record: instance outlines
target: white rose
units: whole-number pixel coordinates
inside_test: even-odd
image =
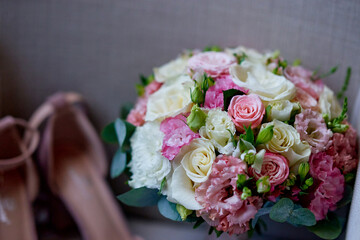
[[[300,136],[296,129],[290,125],[289,125],[277,120],[262,125],[261,128],[262,129],[269,125],[274,125],[273,131],[274,131],[273,137],[270,141],[265,144],[266,149],[272,152],[279,153],[283,155],[288,159],[289,163],[290,170],[296,174],[298,167],[301,162],[308,162],[311,151],[310,147],[308,143],[300,140]]]
[[[325,85],[323,91],[321,94],[319,98],[319,104],[320,110],[322,114],[328,114],[329,118],[332,119],[338,117],[341,113],[342,109],[333,92],[333,91],[326,86]]]
[[[220,153],[230,155],[235,149],[231,140],[231,134],[235,134],[236,131],[235,126],[231,119],[226,112],[222,111],[219,109],[213,109],[208,112],[208,116],[206,120],[205,126],[201,127],[199,131],[200,135],[204,138],[209,139],[215,147]]]
[[[179,57],[178,58],[167,63],[158,68],[154,68],[154,73],[156,81],[161,82],[166,82],[166,81],[174,79],[185,73],[188,60],[188,59],[189,58],[184,55]]]
[[[177,203],[182,205],[190,210],[198,210],[203,207],[196,201],[195,196],[195,188],[194,184],[188,176],[185,171],[182,165],[176,167],[172,175],[168,180],[166,185],[166,189],[167,199],[171,202]]]
[[[279,76],[272,73],[271,71],[267,70],[266,66],[262,64],[252,64],[237,65],[230,67],[230,75],[232,76],[233,82],[239,86],[244,88],[249,89],[250,93],[254,93],[258,95],[263,101],[267,102],[281,100],[291,100],[295,95],[296,90],[294,84],[286,79],[284,76]]]
[[[291,115],[291,113],[293,110],[300,109],[300,107],[298,103],[294,103],[287,100],[280,100],[282,101],[278,101],[270,102],[269,104],[271,107],[271,112],[269,118],[271,120],[276,119],[280,121],[286,121],[290,119]]]
[[[191,141],[189,145],[183,147],[178,155],[174,158],[175,163],[180,163],[184,169],[187,175],[195,184],[205,182],[210,174],[212,168],[212,164],[216,157],[215,150],[214,146],[212,144],[208,139],[198,138]]]
[[[162,143],[164,135],[160,130],[160,124],[156,122],[147,122],[142,126],[137,128],[130,140],[132,149],[132,159],[129,165],[130,169],[133,174],[129,183],[130,186],[134,188],[144,187],[153,188],[159,188],[164,177],[168,175],[171,169],[170,161],[161,155]]]
[[[167,84],[163,85],[160,89],[149,97],[147,105],[147,110],[145,118],[145,121],[163,120],[164,118],[179,115],[177,114],[188,112],[191,110],[192,104],[190,93],[191,86],[193,86],[193,83],[190,77],[183,75],[176,79],[175,83],[167,85]]]

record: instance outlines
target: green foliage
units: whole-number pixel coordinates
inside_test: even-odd
[[[228,105],[229,107],[232,98],[237,95],[244,95],[245,93],[237,89],[231,89],[223,91],[224,105],[224,111],[227,111],[228,109]]]
[[[344,83],[342,87],[340,92],[337,94],[337,98],[340,99],[342,98],[347,90],[350,80],[352,70],[350,66],[349,68],[348,66],[347,71]]]
[[[213,78],[204,74],[199,80],[199,81],[194,80],[195,85],[193,90],[190,90],[191,99],[193,103],[200,105],[202,105],[205,101],[205,99],[206,93],[209,88],[209,87],[213,86],[215,82]]]
[[[271,185],[269,181],[269,176],[262,176],[261,178],[256,181],[257,192],[260,193],[265,193],[270,191],[271,187]]]
[[[210,46],[206,46],[203,50],[203,52],[213,51],[216,52],[220,52],[224,50],[219,46],[217,45],[212,45]]]
[[[252,194],[251,190],[247,187],[243,187],[241,197],[242,200],[246,200],[247,198],[252,196]]]
[[[113,158],[112,161],[110,169],[110,177],[113,179],[119,177],[124,170],[125,170],[127,161],[127,155],[120,149],[118,149]]]
[[[169,202],[166,198],[166,196],[162,196],[158,202],[158,208],[160,213],[165,217],[174,221],[182,221],[181,217],[176,208],[176,204]]]
[[[164,177],[161,183],[160,188],[158,193],[161,194],[163,190],[166,185],[166,177]]]
[[[120,148],[124,147],[125,145],[129,144],[129,140],[136,128],[135,126],[131,124],[126,121],[122,120],[118,118],[119,119],[116,119],[114,124],[117,137]]]
[[[133,189],[123,194],[117,196],[117,199],[121,201],[123,203],[129,206],[139,207],[152,206],[156,205],[161,197],[158,194],[158,190],[156,189],[151,189],[144,187],[142,187],[140,188]]]
[[[238,174],[237,184],[237,188],[240,190],[246,185],[247,177],[245,174]]]
[[[295,59],[292,65],[293,66],[300,66],[302,62],[300,59]]]
[[[329,72],[328,70],[328,72],[323,74],[319,76],[320,79],[325,78],[333,74],[337,71],[338,67],[339,66],[335,66],[331,68]]]
[[[104,127],[101,133],[101,137],[105,142],[110,143],[114,143],[112,144],[118,143],[118,140],[115,129],[115,123],[113,122]]]
[[[316,225],[308,227],[308,230],[312,232],[321,238],[326,239],[337,239],[341,233],[342,231],[342,226],[338,218],[335,213],[331,212],[329,212],[326,219],[318,222],[317,221]]]
[[[176,204],[176,209],[180,216],[182,221],[185,221],[189,215],[191,215],[193,212],[193,210],[190,210],[179,204]]]
[[[130,112],[134,106],[132,103],[126,103],[121,107],[120,112],[120,118],[123,120],[125,120]]]
[[[252,144],[253,146],[254,144],[254,134],[250,123],[249,127],[245,127],[247,126],[243,125],[245,131],[245,135],[243,135],[243,139],[248,142]]]
[[[330,129],[332,132],[337,133],[335,132],[340,133],[346,132],[349,127],[349,125],[347,124],[342,124],[342,123],[347,117],[348,105],[348,101],[347,97],[345,97],[341,114],[336,118],[330,120],[328,115],[326,114],[323,116],[326,124],[329,130]]]
[[[145,77],[145,76],[141,74],[140,77],[140,82],[142,83],[135,85],[137,94],[139,95],[137,96],[143,96],[145,92],[145,87],[151,83],[153,80],[154,82],[154,77],[155,76],[151,75],[147,77]]]
[[[198,228],[201,224],[205,222],[205,220],[204,219],[200,217],[195,223],[193,227],[193,229],[194,229]]]
[[[272,139],[273,135],[273,131],[274,125],[268,125],[268,126],[261,130],[258,135],[256,139],[256,141],[255,145],[257,145],[264,144],[268,142]]]
[[[301,184],[303,183],[310,169],[310,166],[308,162],[303,162],[299,165],[298,172],[298,173],[300,177]]]
[[[244,60],[248,57],[244,52],[240,55],[239,55],[235,53],[233,54],[236,59],[238,64],[240,65],[243,61],[246,61]]]
[[[282,198],[274,205],[270,211],[270,218],[275,221],[280,222],[282,223],[286,221],[293,225],[312,226],[316,224],[316,222],[314,214],[308,209],[299,207],[300,206],[295,206],[291,199],[286,198]]]
[[[343,197],[337,204],[337,208],[341,208],[345,206],[351,202],[353,194],[353,189],[350,185],[346,184],[345,187],[345,191],[343,195]]]

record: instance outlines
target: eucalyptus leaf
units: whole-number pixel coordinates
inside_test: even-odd
[[[158,208],[160,213],[165,217],[174,221],[182,221],[181,217],[176,208],[176,204],[172,203],[167,200],[165,196],[162,196],[158,202]]]
[[[136,127],[133,125],[129,123],[118,118],[115,122],[115,128],[118,141],[120,148],[127,142],[135,130]]]
[[[305,208],[299,208],[292,211],[287,221],[290,223],[295,225],[312,226],[316,224],[315,216],[314,215],[309,209]]]
[[[125,170],[126,166],[127,158],[126,153],[122,152],[121,149],[118,149],[118,150],[115,154],[112,160],[110,171],[110,176],[112,179],[116,178],[121,175],[121,173]]]
[[[161,197],[158,194],[158,190],[156,189],[151,189],[144,187],[142,187],[140,188],[133,189],[123,194],[117,196],[117,199],[121,201],[123,203],[129,206],[139,207],[152,206],[156,205]]]
[[[118,140],[115,128],[115,126],[114,122],[113,122],[104,127],[104,128],[101,133],[101,137],[105,142],[110,143],[118,143]]]
[[[327,219],[317,222],[317,224],[308,228],[308,230],[312,232],[321,238],[326,239],[334,239],[338,238],[342,231],[342,226],[338,218],[335,213],[331,212],[329,212],[327,216]]]
[[[273,206],[270,212],[270,215],[269,215],[271,219],[277,222],[281,222],[282,223],[286,221],[289,217],[294,208],[294,204],[291,199],[286,198],[282,198]]]
[[[353,188],[349,185],[346,184],[345,187],[345,191],[343,195],[344,196],[337,204],[337,208],[340,208],[345,206],[351,202],[352,200],[353,192]]]
[[[233,97],[237,95],[244,95],[245,93],[237,89],[231,89],[223,91],[224,105],[224,111],[228,111],[227,110],[232,98]]]
[[[259,209],[254,218],[252,221],[252,226],[254,229],[260,217],[265,215],[269,214],[272,208],[273,207],[268,207],[264,208],[264,207],[260,209]]]

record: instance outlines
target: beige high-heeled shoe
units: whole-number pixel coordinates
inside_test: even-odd
[[[107,162],[102,144],[95,130],[86,116],[82,107],[82,98],[78,94],[72,93],[59,93],[53,96],[36,111],[29,122],[30,126],[37,129],[41,123],[46,120],[45,127],[39,150],[39,160],[46,177],[49,186],[52,192],[59,196],[73,216],[78,225],[84,239],[91,240],[105,240],[119,239],[128,240],[132,239],[127,227],[126,223],[116,202],[104,179],[104,176],[107,170]]]
[[[38,144],[39,138],[37,131],[32,128],[23,120],[10,117],[6,117],[0,120],[0,239],[23,240],[33,240],[37,239],[33,215],[31,207],[31,203],[36,197],[38,190],[38,178],[31,157]],[[21,137],[20,128],[25,129],[26,137]]]

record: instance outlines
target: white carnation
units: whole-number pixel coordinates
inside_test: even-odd
[[[156,81],[161,82],[165,82],[176,78],[185,73],[188,60],[188,57],[184,56],[181,56],[176,59],[169,62],[158,68],[154,68],[154,73]]]
[[[162,86],[159,90],[150,96],[147,105],[147,110],[145,118],[146,121],[162,120],[168,117],[176,116],[181,113],[189,112],[191,110],[192,104],[190,93],[191,86],[193,86],[193,83],[190,77],[185,75],[178,77],[175,82],[171,84],[166,84]]]
[[[130,169],[133,174],[128,184],[133,188],[145,187],[152,188],[159,188],[164,177],[168,175],[171,169],[171,165],[168,159],[161,155],[162,143],[164,135],[160,130],[160,124],[156,122],[147,122],[142,126],[137,128],[130,140],[132,149],[132,160],[129,164]]]
[[[231,140],[232,134],[234,135],[236,131],[235,126],[231,119],[226,112],[222,111],[219,109],[213,109],[208,112],[208,116],[206,120],[205,126],[201,127],[199,132],[202,137],[210,140],[211,142],[220,153],[229,155],[233,152],[235,148]]]
[[[341,113],[342,109],[340,105],[335,97],[334,92],[326,86],[325,85],[323,91],[321,94],[319,98],[319,104],[320,110],[322,114],[328,114],[329,118],[332,119],[338,117]]]
[[[258,95],[262,100],[266,102],[282,100],[291,100],[295,95],[296,90],[294,84],[286,79],[284,76],[279,76],[274,74],[266,68],[266,66],[262,64],[255,64],[248,62],[241,65],[237,65],[230,67],[230,73],[233,79],[233,82],[239,86],[244,88],[249,89],[250,93],[254,93]]]

